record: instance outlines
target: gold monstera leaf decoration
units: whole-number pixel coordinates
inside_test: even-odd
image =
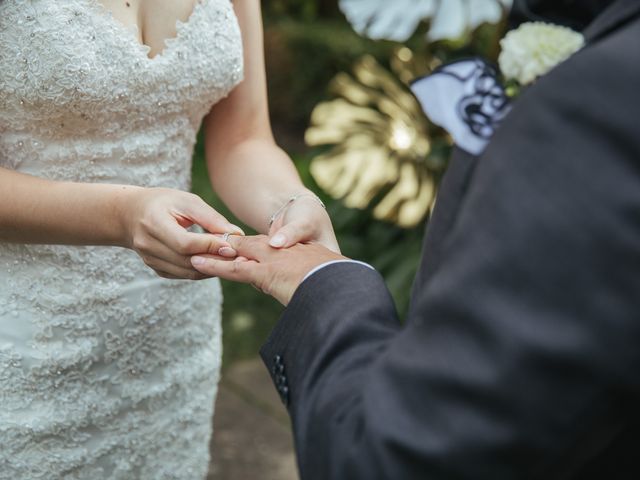
[[[418,68],[411,51],[404,47],[399,49],[391,63],[400,70],[397,76],[385,69],[372,56],[365,56],[354,65],[353,76],[345,73],[337,74],[329,88],[336,98],[318,105],[313,112],[305,138],[308,146],[330,146],[329,150],[312,159],[311,174],[319,185],[334,198],[343,199],[347,207],[363,209],[372,206],[374,218],[391,221],[407,229],[419,224],[430,210],[435,199],[438,172],[429,163],[433,144],[432,129],[417,100],[406,86],[397,78],[410,79],[410,69]]]
[[[393,74],[404,83],[408,85],[414,80],[430,73],[443,63],[437,57],[426,55],[416,55],[409,47],[402,46],[395,49],[394,53],[390,56],[390,64]]]

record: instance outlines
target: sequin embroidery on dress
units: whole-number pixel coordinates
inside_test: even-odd
[[[0,244],[0,479],[195,479],[206,477],[212,414],[221,358],[220,321],[221,291],[217,280],[190,282],[162,280],[146,267],[133,252],[122,248]],[[166,41],[165,51],[151,59],[146,48],[94,0],[3,0],[0,4],[0,167],[55,180],[189,189],[192,154],[198,129],[210,107],[227,95],[242,78],[242,49],[239,27],[229,0],[201,0],[186,22],[177,22],[177,37]]]

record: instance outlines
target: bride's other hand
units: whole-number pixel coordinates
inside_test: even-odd
[[[336,253],[340,253],[340,249],[334,232],[330,218],[324,206],[313,193],[298,195],[289,205],[285,205],[283,210],[275,219],[269,230],[269,244],[276,248],[287,248],[299,243],[312,243],[321,245]]]
[[[338,246],[328,215],[303,184],[292,160],[277,144],[274,138],[270,122],[264,54],[263,29],[261,18],[261,2],[257,0],[245,0],[232,3],[241,29],[244,55],[243,70],[244,78],[229,96],[214,106],[205,119],[204,138],[207,167],[214,190],[236,216],[259,233],[268,235],[277,248],[287,247],[301,242],[321,244],[337,252]],[[270,226],[269,219],[295,193],[305,193],[305,198],[299,198]]]
[[[236,254],[229,243],[213,234],[228,233],[243,234],[242,230],[228,221],[199,197],[193,194],[176,190],[157,188],[137,189],[125,203],[124,218],[126,245],[138,253],[146,265],[153,269],[162,278],[197,280],[207,278],[192,267],[190,257],[195,254],[206,253],[216,256],[234,258]],[[196,233],[186,230],[193,225],[199,225],[210,233]]]

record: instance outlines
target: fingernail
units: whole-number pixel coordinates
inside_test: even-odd
[[[206,261],[206,259],[202,257],[198,256],[195,256],[191,258],[191,261],[192,265],[197,266],[203,265]]]
[[[229,247],[221,247],[218,252],[219,256],[230,257],[236,257],[237,253],[233,248]]]
[[[236,233],[240,235],[245,236],[245,232],[239,227],[235,225],[231,224],[230,223],[230,228],[231,232]]]
[[[280,247],[284,246],[286,242],[286,237],[282,234],[277,234],[270,240],[269,244],[273,247]]]

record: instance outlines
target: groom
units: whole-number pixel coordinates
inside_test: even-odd
[[[460,151],[455,153],[426,236],[423,261],[415,282],[412,306],[403,326],[381,277],[372,268],[352,262],[317,245],[299,245],[283,251],[270,248],[265,237],[230,237],[230,244],[249,261],[224,262],[206,258],[196,267],[204,273],[252,283],[289,306],[261,353],[291,414],[302,478],[352,480],[577,478],[612,479],[640,478],[639,410],[640,392],[640,0],[617,0],[586,29],[587,47],[524,93],[483,155],[477,159]]]

